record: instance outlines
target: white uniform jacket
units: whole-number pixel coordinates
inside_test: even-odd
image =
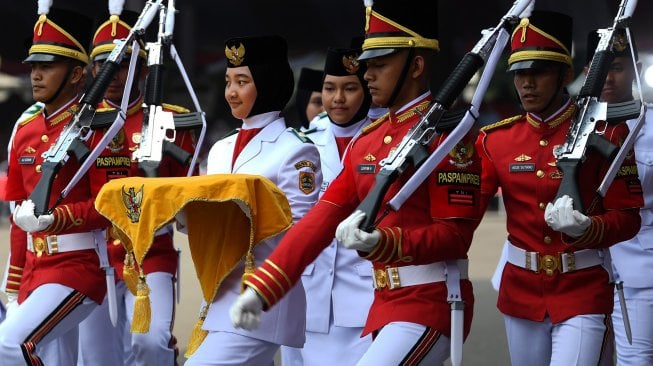
[[[345,327],[363,327],[373,299],[372,268],[371,262],[361,258],[356,251],[345,248],[334,239],[328,247],[305,270],[302,276],[302,282],[306,291],[307,303],[307,319],[306,330],[311,332],[328,333],[331,316],[334,326]],[[343,168],[334,135],[331,128],[332,124],[326,114],[322,113],[320,118],[314,119],[311,123],[311,130],[307,131],[307,135],[313,142],[320,152],[323,181],[320,196],[324,193],[331,181],[336,178]],[[366,119],[361,128],[371,122]]]
[[[637,235],[631,239],[610,247],[610,250],[615,278],[623,281],[625,287],[638,288],[648,288],[653,287],[653,277],[650,272],[653,268],[653,105],[648,105],[648,109],[644,123],[637,136],[634,147],[638,171],[644,198],[644,206],[640,209],[641,227]],[[627,122],[630,128],[634,127],[634,119]]]
[[[273,120],[266,126],[246,145],[237,158],[232,169],[231,163],[237,134],[226,137],[213,145],[208,156],[207,174],[228,173],[255,174],[264,176],[276,184],[285,194],[290,205],[294,223],[304,216],[317,201],[322,179],[318,149],[310,142],[303,142],[292,128],[287,128],[284,119],[278,116],[278,112],[262,114],[254,118],[265,117]],[[208,311],[203,328],[210,331],[227,331],[278,344],[301,348],[305,340],[305,293],[301,284],[296,286],[276,305],[261,315],[261,325],[256,331],[250,331],[234,328],[229,317],[229,309],[236,300],[241,290],[241,277],[244,272],[244,265],[242,260],[223,283]],[[256,246],[254,252],[257,268],[277,245],[283,233]],[[313,190],[307,189],[306,177],[314,177]]]

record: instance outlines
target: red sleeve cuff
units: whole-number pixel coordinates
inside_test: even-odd
[[[590,226],[586,229],[582,236],[578,238],[573,238],[563,234],[563,242],[570,245],[581,248],[590,248],[598,246],[602,242],[604,238],[605,224],[602,219],[598,216],[590,216],[591,221]]]
[[[286,273],[278,266],[271,261],[266,259],[260,267],[244,281],[244,284],[256,291],[259,296],[264,300],[266,310],[278,302],[292,287],[292,283]]]

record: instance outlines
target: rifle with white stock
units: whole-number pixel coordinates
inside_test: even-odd
[[[599,121],[606,123],[620,122],[638,117],[642,112],[643,106],[641,101],[635,100],[627,102],[610,104],[598,101],[612,62],[615,56],[612,50],[616,31],[627,27],[637,2],[636,0],[622,0],[615,18],[612,27],[599,30],[599,41],[589,67],[587,77],[576,100],[577,109],[566,137],[564,144],[553,150],[557,159],[556,164],[563,175],[562,180],[555,198],[556,199],[566,195],[572,198],[574,209],[584,213],[584,206],[582,202],[578,185],[578,173],[588,149],[594,149],[608,160],[614,160],[620,152],[620,148],[611,143],[603,136],[605,131]],[[602,186],[612,183],[603,181]],[[622,146],[621,152],[627,152]]]
[[[434,102],[403,138],[396,150],[378,163],[381,167],[375,178],[374,186],[357,208],[367,215],[359,227],[370,233],[385,214],[376,219],[385,194],[392,183],[411,165],[417,170],[393,200],[403,196],[403,201],[397,205],[385,207],[385,213],[391,208],[397,210],[447,154],[465,135],[472,127],[477,116],[477,107],[481,102],[497,61],[510,36],[505,28],[512,21],[518,20],[521,13],[528,7],[532,0],[516,0],[508,12],[501,19],[498,25],[483,32],[483,36],[471,51],[465,55],[434,97]],[[499,50],[492,63],[487,65],[484,74],[488,74],[486,81],[479,84],[472,107],[476,103],[476,110],[470,109],[461,120],[461,113],[446,113],[474,75],[486,62],[492,51],[497,48]],[[447,131],[452,131],[445,140],[432,154],[428,154],[428,148],[435,136]]]
[[[146,88],[143,107],[143,122],[141,138],[138,149],[134,151],[133,158],[139,163],[139,168],[146,177],[154,177],[158,176],[159,165],[165,153],[183,165],[189,165],[188,176],[192,175],[200,146],[203,138],[206,125],[204,114],[201,110],[194,92],[172,42],[175,11],[174,0],[169,0],[167,6],[161,6],[159,16],[159,28],[156,42],[147,43],[146,48],[148,52],[148,75],[146,79]],[[162,101],[164,65],[164,54],[166,49],[170,50],[171,56],[175,61],[194,102],[197,112],[177,114],[164,110]],[[174,143],[177,130],[201,129],[194,155],[189,153]]]
[[[97,105],[104,95],[110,83],[120,69],[120,65],[131,44],[133,51],[130,67],[135,63],[135,56],[138,52],[138,39],[143,36],[147,27],[155,16],[158,5],[162,0],[147,2],[136,23],[126,38],[119,41],[102,66],[97,76],[82,97],[80,103],[80,108],[76,111],[71,120],[64,128],[53,146],[43,154],[44,161],[41,167],[41,177],[29,197],[35,204],[35,216],[47,214],[66,197],[68,193],[88,170],[95,159],[118,132],[124,123],[125,117],[125,108],[118,112],[111,115],[105,115],[101,112],[97,112]],[[80,163],[80,167],[52,207],[49,207],[52,184],[57,174],[72,154]],[[99,120],[102,125],[113,119],[111,126],[104,134],[101,141],[90,151],[85,143],[90,137],[96,127],[95,120]],[[132,66],[123,98],[123,107],[127,107],[125,102],[129,95],[128,89],[133,81],[133,68]]]

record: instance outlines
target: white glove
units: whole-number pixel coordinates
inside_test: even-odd
[[[252,330],[257,329],[260,323],[260,315],[263,309],[263,302],[256,292],[248,286],[243,293],[238,298],[231,307],[229,312],[232,323],[235,328],[242,328],[248,330]]]
[[[5,304],[7,315],[14,312],[17,309],[18,305],[17,299],[18,295],[17,293],[6,293],[7,301],[6,306]]]
[[[571,237],[576,238],[580,237],[591,224],[591,219],[580,212],[573,209],[573,199],[566,195],[565,195],[556,200],[554,204],[548,203],[545,210],[545,221],[553,230],[561,232]]]
[[[52,214],[35,216],[34,212],[35,204],[29,199],[16,207],[14,213],[14,221],[16,225],[26,232],[31,233],[45,230],[47,228],[53,223],[54,217]]]
[[[381,235],[379,231],[375,229],[372,233],[368,233],[360,229],[359,226],[365,217],[365,213],[359,210],[357,210],[339,224],[336,230],[335,237],[338,241],[342,243],[346,248],[359,250],[365,252],[371,252],[379,242]]]

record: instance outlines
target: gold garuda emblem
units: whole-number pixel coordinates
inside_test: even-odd
[[[132,223],[139,222],[140,218],[141,210],[142,206],[143,194],[144,185],[143,184],[137,192],[134,187],[130,187],[126,192],[124,184],[122,187],[122,199],[123,203],[127,210],[127,215],[130,219]]]
[[[229,47],[225,47],[225,55],[231,64],[235,66],[239,66],[243,61],[246,53],[244,45],[241,42],[238,47],[234,46]]]
[[[450,156],[449,163],[459,168],[465,168],[473,163],[472,158],[474,151],[474,142],[472,141],[468,143],[460,142],[450,151],[449,156]]]
[[[617,32],[616,32],[613,38],[613,46],[612,44],[613,51],[618,52],[622,52],[626,50],[628,46],[628,41],[625,33]]]
[[[355,55],[344,55],[342,58],[342,63],[347,73],[352,74],[356,74],[360,68],[360,64]]]

